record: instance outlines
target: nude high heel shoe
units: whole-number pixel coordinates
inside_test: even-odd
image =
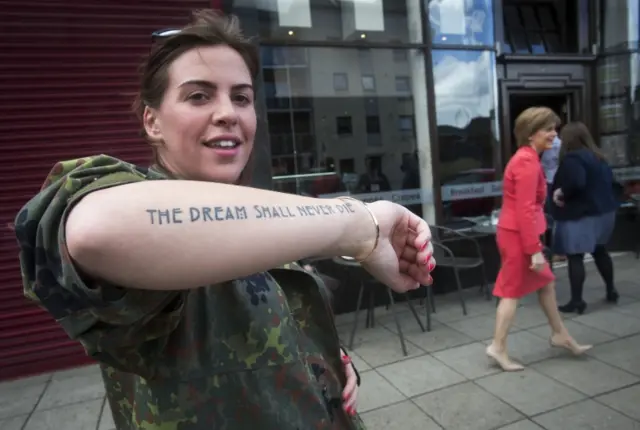
[[[584,354],[588,350],[592,349],[593,345],[581,345],[576,342],[573,338],[569,337],[556,336],[552,336],[549,340],[551,346],[554,347],[563,348],[569,351],[573,354],[577,356]]]

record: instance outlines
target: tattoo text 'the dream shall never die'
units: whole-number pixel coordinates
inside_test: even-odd
[[[236,206],[194,206],[187,208],[146,209],[151,225],[163,225],[202,222],[233,221],[250,219],[261,220],[305,217],[328,216],[355,213],[352,203],[346,202],[342,204],[327,204],[288,206],[270,205]]]

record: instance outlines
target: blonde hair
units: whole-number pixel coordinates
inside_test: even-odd
[[[530,137],[539,131],[551,127],[557,127],[561,123],[560,119],[554,111],[547,107],[530,107],[523,111],[516,119],[514,129],[514,133],[518,147],[529,145],[529,141]]]

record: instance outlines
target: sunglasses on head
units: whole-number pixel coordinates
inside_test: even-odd
[[[179,29],[164,29],[162,30],[155,31],[151,34],[152,42],[154,42],[172,36],[181,32],[181,30]]]

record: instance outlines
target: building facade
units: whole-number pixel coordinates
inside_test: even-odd
[[[389,199],[406,205],[432,222],[460,227],[500,206],[502,170],[515,149],[511,131],[516,116],[528,106],[545,105],[554,109],[565,121],[580,120],[589,126],[625,188],[624,197],[639,191],[640,165],[640,60],[638,48],[640,11],[637,0],[610,1],[588,0],[227,0],[224,10],[240,17],[246,31],[257,38],[262,53],[262,141],[271,160],[262,162],[262,185],[282,191],[326,197],[348,192],[364,200]]]

